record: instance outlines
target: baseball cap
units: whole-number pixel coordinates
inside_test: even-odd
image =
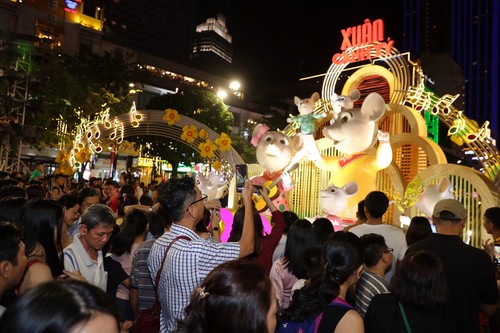
[[[443,199],[436,203],[434,207],[433,214],[434,217],[447,220],[464,220],[467,216],[467,212],[465,208],[462,203],[457,200],[453,199]]]

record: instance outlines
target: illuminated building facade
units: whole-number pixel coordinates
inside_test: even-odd
[[[208,18],[205,23],[199,24],[196,28],[196,35],[193,47],[193,62],[195,66],[208,71],[227,72],[232,61],[232,38],[227,29],[225,16],[218,14],[217,18]]]
[[[480,124],[490,120],[490,126],[496,138],[499,133],[499,120],[498,113],[500,105],[499,93],[500,88],[499,83],[500,71],[498,61],[500,57],[500,2],[487,0],[445,0],[441,1],[419,0],[404,0],[404,37],[402,51],[409,51],[419,57],[426,72],[436,83],[435,87],[438,92],[441,88],[438,84],[454,85],[456,89],[452,90],[448,87],[441,89],[450,92],[463,94],[464,98],[455,105],[459,108],[463,109],[465,113]]]

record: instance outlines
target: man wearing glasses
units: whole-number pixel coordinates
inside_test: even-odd
[[[167,212],[173,223],[169,231],[160,237],[152,247],[148,260],[150,274],[154,282],[157,273],[168,246],[170,245],[163,267],[158,288],[159,299],[161,304],[162,312],[160,323],[162,333],[175,331],[179,319],[183,318],[185,308],[189,302],[191,294],[213,268],[227,261],[241,258],[253,253],[254,241],[254,225],[252,211],[252,186],[247,179],[242,192],[242,199],[245,207],[243,232],[239,242],[218,243],[200,238],[195,231],[195,226],[203,217],[205,208],[204,203],[207,197],[196,186],[192,178],[172,178],[163,185],[160,192],[159,201],[162,209]],[[188,239],[178,238],[180,236]]]
[[[364,260],[365,270],[358,281],[356,286],[355,307],[363,318],[373,298],[373,297],[379,294],[389,292],[389,282],[384,278],[387,270],[389,270],[392,264],[393,254],[393,249],[387,247],[384,237],[374,233],[361,236],[360,239],[363,245],[365,252],[365,258]]]
[[[366,196],[364,210],[367,217],[366,223],[357,226],[350,229],[349,231],[360,237],[366,234],[373,233],[383,236],[388,247],[393,248],[393,256],[391,269],[386,274],[385,278],[389,283],[394,273],[397,265],[397,262],[403,259],[407,249],[407,244],[405,235],[401,229],[384,223],[383,220],[383,216],[386,212],[388,207],[389,201],[388,197],[383,192],[377,191],[372,191]]]

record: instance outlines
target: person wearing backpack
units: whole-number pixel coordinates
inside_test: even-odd
[[[363,319],[351,305],[345,301],[348,290],[356,284],[363,271],[364,252],[360,239],[352,233],[343,231],[332,234],[323,246],[323,259],[325,263],[325,268],[323,274],[313,280],[307,285],[294,294],[290,306],[282,312],[279,324],[276,333],[364,333]]]

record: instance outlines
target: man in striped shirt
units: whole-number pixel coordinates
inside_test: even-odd
[[[153,282],[154,282],[167,248],[171,243],[161,274],[159,285],[157,286],[162,312],[160,323],[162,333],[175,332],[177,325],[177,321],[184,317],[184,309],[188,305],[191,294],[213,268],[227,261],[241,258],[253,253],[254,241],[254,225],[252,211],[252,186],[247,179],[242,192],[242,200],[245,206],[244,221],[242,236],[239,242],[219,243],[204,239],[198,236],[195,231],[195,226],[203,217],[205,207],[203,203],[208,196],[201,193],[192,178],[172,178],[164,186],[159,199],[160,205],[169,215],[173,222],[170,231],[161,236],[153,245],[148,260],[148,265]],[[186,237],[190,240],[178,238],[180,236]]]
[[[385,273],[391,268],[393,256],[393,249],[387,247],[384,237],[378,234],[370,233],[360,237],[365,250],[365,258],[364,262],[365,266],[365,270],[357,283],[355,301],[355,309],[364,317],[373,297],[379,294],[389,292],[389,284],[385,278]]]

